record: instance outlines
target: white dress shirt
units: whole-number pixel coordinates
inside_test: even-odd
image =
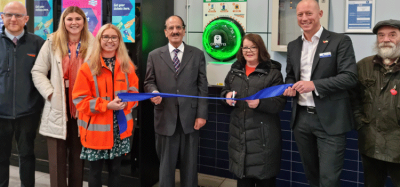
[[[24,30],[17,36],[15,36],[9,33],[6,28],[5,31],[5,35],[12,40],[15,38],[13,37],[15,37],[19,40],[24,34],[25,31]]]
[[[182,62],[182,59],[184,50],[184,46],[183,41],[180,46],[176,49],[179,49],[180,50],[177,55],[180,62]],[[173,46],[169,43],[168,42],[168,46],[172,62],[173,62],[173,58],[175,57],[175,52],[173,50],[176,48]],[[155,90],[151,93],[159,93],[159,91],[157,90]]]
[[[300,70],[300,80],[305,81],[310,81],[311,79],[311,74],[313,62],[315,54],[323,29],[322,25],[316,34],[311,38],[311,41],[306,40],[306,39],[303,32],[302,37],[303,42],[301,55]],[[315,108],[315,105],[313,97],[312,92],[307,93],[299,94],[299,97],[298,104],[302,106],[314,106]],[[317,96],[318,94],[315,88],[315,92]]]
[[[177,55],[180,62],[182,62],[182,59],[184,50],[184,46],[183,41],[180,46],[176,49],[179,49],[180,50]],[[168,44],[169,50],[171,57],[172,62],[175,55],[175,52],[173,50],[176,48],[169,43]]]

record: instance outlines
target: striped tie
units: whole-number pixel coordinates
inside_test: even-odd
[[[11,41],[13,41],[16,46],[17,44],[18,39],[16,37],[15,36],[14,39]]]
[[[175,55],[173,59],[174,65],[176,72],[178,71],[180,66],[180,62],[178,57],[177,54],[178,54],[180,50],[179,49],[175,49],[172,51],[176,54]]]

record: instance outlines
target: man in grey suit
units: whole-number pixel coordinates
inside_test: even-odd
[[[205,125],[208,113],[208,104],[206,99],[185,98],[181,97],[177,98],[167,98],[155,97],[150,99],[154,104],[154,121],[156,144],[156,149],[160,162],[160,173],[159,184],[163,187],[171,187],[175,186],[175,171],[177,159],[180,158],[180,172],[181,186],[188,187],[194,187],[198,185],[197,172],[197,157],[199,133],[199,129]],[[182,19],[178,16],[171,16],[166,21],[165,34],[170,43],[154,50],[148,56],[146,77],[144,83],[144,88],[145,92],[155,92],[202,96],[208,96],[208,84],[206,76],[205,63],[205,59],[203,51],[191,46],[184,44],[182,40],[185,33],[185,25]]]
[[[293,86],[284,91],[284,96],[294,97],[291,124],[303,164],[306,176],[311,186],[340,186],[340,176],[343,165],[346,142],[345,133],[351,130],[354,122],[352,116],[351,107],[348,90],[356,86],[357,80],[357,70],[352,42],[348,36],[328,31],[321,26],[320,22],[323,12],[315,0],[302,0],[298,4],[296,9],[298,24],[303,30],[303,35],[288,44],[287,63],[286,73],[287,71],[286,83],[294,83]]]

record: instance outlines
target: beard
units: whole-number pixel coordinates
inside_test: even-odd
[[[400,57],[400,41],[397,45],[391,42],[386,42],[378,43],[378,40],[375,45],[375,51],[377,52],[378,56],[382,57],[384,59],[394,59]]]

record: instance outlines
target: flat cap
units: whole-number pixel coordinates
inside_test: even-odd
[[[374,26],[373,31],[374,34],[378,34],[377,33],[380,27],[385,26],[389,26],[397,28],[400,30],[400,20],[395,20],[391,19],[389,20],[384,20],[379,22]]]

